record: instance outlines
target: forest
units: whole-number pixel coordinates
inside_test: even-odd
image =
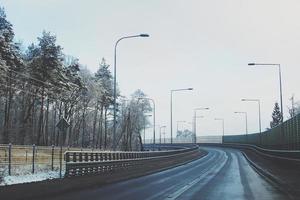
[[[0,8],[0,126],[0,144],[28,145],[32,144],[44,146],[54,145],[56,146],[61,144],[65,146],[87,148],[112,149],[113,113],[113,77],[110,66],[103,57],[95,74],[91,72],[78,59],[63,52],[63,47],[57,44],[56,35],[44,30],[34,43],[26,47],[16,39],[12,24],[7,19],[4,8]],[[146,114],[152,110],[148,101],[139,101],[139,97],[147,96],[138,88],[128,99],[121,95],[121,91],[117,91],[117,124],[116,145],[118,150],[141,150],[143,141],[141,134],[149,122]],[[61,131],[57,128],[57,124],[61,119],[65,119],[70,126],[65,131]]]

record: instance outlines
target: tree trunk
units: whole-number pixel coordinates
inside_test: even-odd
[[[108,148],[107,147],[107,107],[105,107],[104,120],[104,149]]]
[[[7,80],[9,84],[6,90],[5,100],[6,98],[5,104],[5,108],[4,121],[4,125],[3,140],[4,144],[8,144],[9,142],[9,135],[10,119],[10,114],[12,98],[13,97],[12,92],[10,87],[11,85],[11,80]]]
[[[57,135],[56,138],[56,145],[59,146],[60,142],[59,144],[60,138],[61,137],[60,134],[63,134],[61,132],[56,129],[57,134],[55,135]],[[59,114],[58,121],[62,118],[62,102],[60,102],[59,105],[59,111],[58,109]]]
[[[85,136],[85,117],[86,107],[84,107],[82,117],[82,143],[81,147],[84,148]]]
[[[98,127],[98,131],[97,138],[98,136],[97,141],[97,145],[95,146],[99,146],[99,149],[103,148],[102,147],[102,141],[103,135],[102,137],[103,133],[103,126],[102,128],[103,124],[103,109],[104,109],[103,105],[101,105],[100,112],[100,117]]]
[[[51,133],[51,145],[55,145],[56,128],[56,124],[57,112],[58,103],[56,99],[55,103],[53,115],[53,129]]]
[[[93,133],[92,138],[92,148],[96,147],[95,146],[96,132],[97,117],[98,113],[98,103],[95,108],[95,111],[93,125],[93,130],[92,135]]]
[[[38,125],[37,136],[36,144],[38,145],[42,144],[43,146],[43,143],[41,143],[41,136],[43,133],[43,119],[44,109],[43,111],[44,103],[44,86],[42,90],[41,104],[40,109],[40,113]]]
[[[48,135],[49,131],[49,107],[50,101],[49,103],[49,98],[47,98],[46,112],[45,121],[46,119],[45,126],[45,131],[44,144],[47,146],[49,143],[49,133]]]

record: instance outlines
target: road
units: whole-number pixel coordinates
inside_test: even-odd
[[[117,200],[169,200],[182,199],[187,200],[191,199],[200,200],[265,200],[287,199],[289,198],[280,192],[253,170],[240,151],[232,149],[220,148],[208,148],[202,148],[209,152],[207,156],[182,166],[171,169],[150,175],[97,188],[69,193],[65,195],[54,198],[56,200],[64,200],[68,199],[77,200],[100,200],[98,199]]]

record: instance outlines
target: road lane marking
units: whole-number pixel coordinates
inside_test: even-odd
[[[191,188],[195,185],[197,184],[212,171],[218,170],[216,171],[218,171],[225,165],[226,161],[228,158],[229,157],[225,154],[222,160],[221,159],[222,163],[223,164],[219,165],[215,164],[212,168],[206,168],[206,170],[202,171],[201,175],[197,178],[187,184],[178,190],[174,193],[168,196],[165,200],[175,200],[185,192]]]
[[[161,179],[157,181],[155,181],[149,184],[151,185],[156,184],[154,185],[160,184],[171,179],[173,179],[178,176],[188,173],[196,168],[198,168],[210,162],[216,158],[218,156],[214,153],[213,155],[203,162],[202,162],[197,165],[193,165],[192,168],[189,168],[182,171],[171,176],[164,178]],[[150,197],[149,197],[144,200],[154,200],[163,195],[167,193],[169,193],[169,191],[173,189],[178,185],[174,185],[171,187],[169,187],[160,191],[160,192],[155,194]],[[203,169],[199,172],[201,172],[206,169],[207,169],[207,167]],[[185,167],[186,168],[187,168],[189,164]],[[147,188],[149,187],[147,184]],[[210,153],[209,151],[209,153],[208,156]]]

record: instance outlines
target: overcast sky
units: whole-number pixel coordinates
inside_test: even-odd
[[[176,121],[180,120],[191,121],[194,107],[208,107],[212,109],[198,114],[206,117],[198,120],[198,135],[212,135],[221,134],[221,122],[213,120],[216,116],[225,118],[226,134],[240,134],[245,132],[245,125],[243,116],[232,113],[236,111],[247,111],[249,119],[249,132],[258,132],[257,104],[249,102],[241,102],[240,98],[259,98],[262,102],[262,113],[263,129],[267,128],[271,119],[271,114],[275,101],[279,101],[278,71],[276,67],[252,68],[247,66],[247,62],[274,63],[282,64],[283,82],[283,88],[285,116],[288,116],[287,107],[291,104],[289,98],[294,94],[297,101],[300,97],[299,89],[300,37],[300,0],[138,0],[108,0],[1,0],[0,5],[5,7],[9,21],[13,24],[17,40],[23,41],[25,45],[36,41],[36,37],[41,35],[42,30],[46,30],[56,34],[60,45],[64,47],[64,52],[79,58],[81,63],[87,66],[94,73],[103,56],[113,67],[113,46],[117,39],[123,36],[142,33],[147,33],[152,36],[148,38],[138,38],[121,41],[118,50],[118,80],[122,94],[128,96],[137,89],[141,89],[150,97],[156,99],[157,115],[157,123],[161,125],[167,125],[168,134],[170,127],[170,89],[193,87],[195,91],[175,93],[174,97],[173,118],[174,130],[176,130]]]

